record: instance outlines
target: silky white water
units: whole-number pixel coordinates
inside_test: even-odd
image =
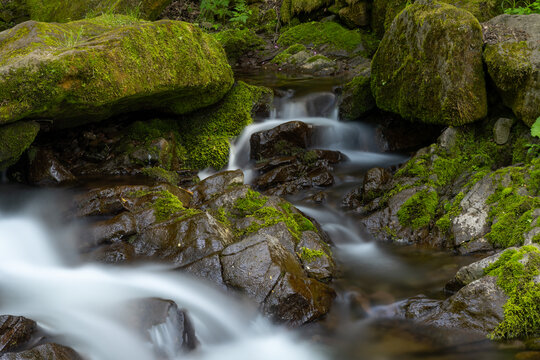
[[[322,353],[309,344],[301,342],[290,332],[272,325],[258,314],[255,307],[244,299],[234,298],[221,292],[210,285],[182,274],[157,267],[123,268],[93,264],[72,265],[73,259],[68,258],[59,247],[64,247],[77,233],[74,228],[52,228],[33,213],[24,212],[14,215],[0,214],[0,314],[20,315],[35,320],[47,333],[60,336],[64,344],[72,347],[86,358],[100,360],[116,360],[120,359],[147,360],[156,358],[155,348],[159,348],[170,359],[311,359],[324,359]],[[149,337],[154,340],[152,344],[131,328],[124,314],[125,305],[129,300],[156,297],[175,301],[180,308],[186,309],[193,322],[196,335],[201,344],[197,350],[189,354],[177,353],[175,349],[173,329],[166,323],[152,329]]]

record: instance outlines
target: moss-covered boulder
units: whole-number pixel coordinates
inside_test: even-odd
[[[10,166],[16,162],[22,154],[31,144],[35,138],[40,128],[37,123],[31,121],[29,122],[21,122],[0,126],[0,171]]]
[[[379,37],[382,37],[389,28],[394,18],[409,4],[414,3],[414,0],[374,0],[372,13],[371,24],[372,28]],[[481,22],[486,21],[502,13],[502,9],[500,1],[496,0],[440,0],[440,1],[463,9],[469,12],[477,18]]]
[[[263,39],[255,34],[252,30],[246,28],[244,29],[235,29],[228,29],[214,34],[214,36],[223,47],[231,64],[235,64],[237,60],[248,52],[264,48],[265,43]]]
[[[347,27],[352,28],[367,26],[370,24],[370,4],[366,1],[350,0],[347,6],[339,10],[338,14],[339,14],[340,19]]]
[[[332,4],[332,0],[283,0],[280,10],[280,18],[283,23],[289,23],[293,17],[301,15],[307,15],[324,7]]]
[[[500,0],[443,0],[441,1],[450,4],[468,11],[476,17],[480,22],[484,22],[502,13],[502,8]]]
[[[361,55],[365,57],[370,57],[376,50],[378,45],[378,41],[372,34],[358,30],[349,30],[334,22],[309,22],[290,28],[281,35],[278,40],[278,45],[285,47],[298,44],[315,48],[324,46],[324,50],[327,54],[344,52],[344,55]]]
[[[65,24],[26,22],[0,34],[0,124],[12,122],[25,118],[52,118],[58,126],[70,126],[86,122],[102,120],[118,113],[156,108],[162,111],[181,114],[211,105],[221,99],[232,86],[233,75],[223,50],[217,41],[194,26],[186,23],[166,20],[152,23],[121,15],[100,17]]]
[[[374,0],[373,2],[371,22],[371,26],[373,30],[377,35],[377,36],[382,37],[387,29],[389,28],[396,15],[400,13],[405,7],[407,3],[407,0]]]
[[[466,11],[450,5],[429,0],[420,0],[405,9],[394,21],[384,37],[377,52],[373,58],[371,88],[379,108],[400,114],[404,118],[435,124],[460,125],[478,120],[487,115],[487,102],[482,60],[482,29],[476,18]]]
[[[505,104],[511,108],[516,116],[524,121],[530,127],[540,115],[540,14],[524,15],[505,15],[497,17],[485,23],[485,38],[487,43],[483,54],[488,72]]]
[[[130,15],[149,20],[155,20],[172,0],[2,0],[0,3],[0,21],[13,25],[25,20],[29,19],[46,22],[66,22],[88,18],[104,13],[111,14],[113,13]]]
[[[370,86],[371,76],[371,70],[369,66],[364,69],[348,83],[344,85],[343,90],[342,100],[339,107],[340,113],[340,118],[348,120],[356,119],[363,115],[375,107],[375,101],[372,95]]]

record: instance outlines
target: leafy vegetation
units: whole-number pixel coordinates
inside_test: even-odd
[[[503,9],[506,14],[522,15],[526,15],[536,13],[540,13],[540,0],[503,0],[501,4],[501,8]]]

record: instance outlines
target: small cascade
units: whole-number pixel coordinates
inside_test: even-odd
[[[74,348],[85,358],[99,360],[116,360],[120,359],[149,360],[158,358],[173,359],[266,359],[285,358],[294,353],[296,359],[323,359],[324,355],[299,341],[291,333],[272,325],[258,314],[255,308],[246,301],[228,296],[205,282],[161,267],[117,267],[94,264],[76,264],[61,251],[65,239],[70,238],[73,242],[78,233],[71,227],[52,227],[30,212],[14,214],[0,214],[0,313],[24,316],[37,321],[39,326],[49,334],[61,336],[63,343]],[[123,312],[126,302],[144,298],[158,298],[174,300],[179,307],[187,310],[200,343],[199,349],[191,353],[179,353],[174,339],[183,334],[177,334],[175,328],[166,322],[151,329],[149,334],[150,342],[133,330]],[[32,208],[47,205],[31,203]]]

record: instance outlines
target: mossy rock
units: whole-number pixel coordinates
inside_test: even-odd
[[[373,30],[377,36],[382,37],[386,31],[390,26],[395,17],[404,9],[408,1],[406,0],[374,0],[372,7],[371,26]]]
[[[64,24],[28,21],[0,34],[0,99],[0,124],[12,122],[25,118],[45,118],[54,120],[55,125],[65,127],[104,119],[116,114],[137,110],[156,109],[177,114],[182,114],[208,106],[220,100],[232,86],[233,75],[222,48],[216,40],[191,24],[175,21],[164,20],[152,23],[121,15],[107,15],[91,19]]]
[[[463,9],[468,11],[477,18],[480,22],[484,22],[489,20],[499,15],[503,12],[500,0],[441,0],[441,1]]]
[[[244,29],[228,29],[214,34],[214,36],[223,47],[231,64],[234,64],[243,55],[249,51],[264,48],[265,43],[263,39],[256,35],[252,30],[246,28]]]
[[[372,34],[358,30],[349,30],[334,22],[312,22],[301,24],[293,27],[284,32],[278,39],[279,46],[287,47],[297,44],[301,44],[307,46],[318,47],[324,45],[328,45],[324,52],[343,50],[352,55],[358,54],[369,58],[375,51],[379,43],[377,39]]]
[[[367,68],[345,85],[343,89],[342,101],[340,105],[340,117],[343,119],[350,120],[357,119],[375,107],[375,101],[372,95],[370,86],[371,74],[370,69]]]
[[[420,0],[403,10],[385,34],[379,48],[372,61],[372,73],[371,88],[379,108],[399,114],[404,118],[433,124],[460,125],[480,120],[487,115],[487,103],[482,58],[482,29],[477,19],[468,12],[450,5],[429,0]]]
[[[5,1],[0,1],[0,13],[4,21],[4,13],[13,18],[16,24],[21,17],[29,18],[36,21],[51,22],[66,22],[89,18],[105,13],[110,14],[114,13],[137,16],[149,20],[155,20],[172,0],[17,0]]]
[[[512,109],[515,115],[531,127],[540,114],[540,14],[522,15],[508,15],[504,14],[497,17],[485,23],[485,36],[487,40],[483,56],[487,66],[487,70],[505,104]]]
[[[17,123],[0,126],[0,171],[14,164],[22,154],[31,144],[34,140],[40,128],[38,124],[34,122],[19,122]]]
[[[327,6],[332,5],[332,0],[283,0],[280,10],[280,18],[283,23],[289,23],[295,16],[308,14]]]
[[[370,25],[370,4],[366,1],[359,1],[353,3],[350,5],[339,10],[338,13],[341,21],[348,27],[352,29],[358,27],[362,27]]]

